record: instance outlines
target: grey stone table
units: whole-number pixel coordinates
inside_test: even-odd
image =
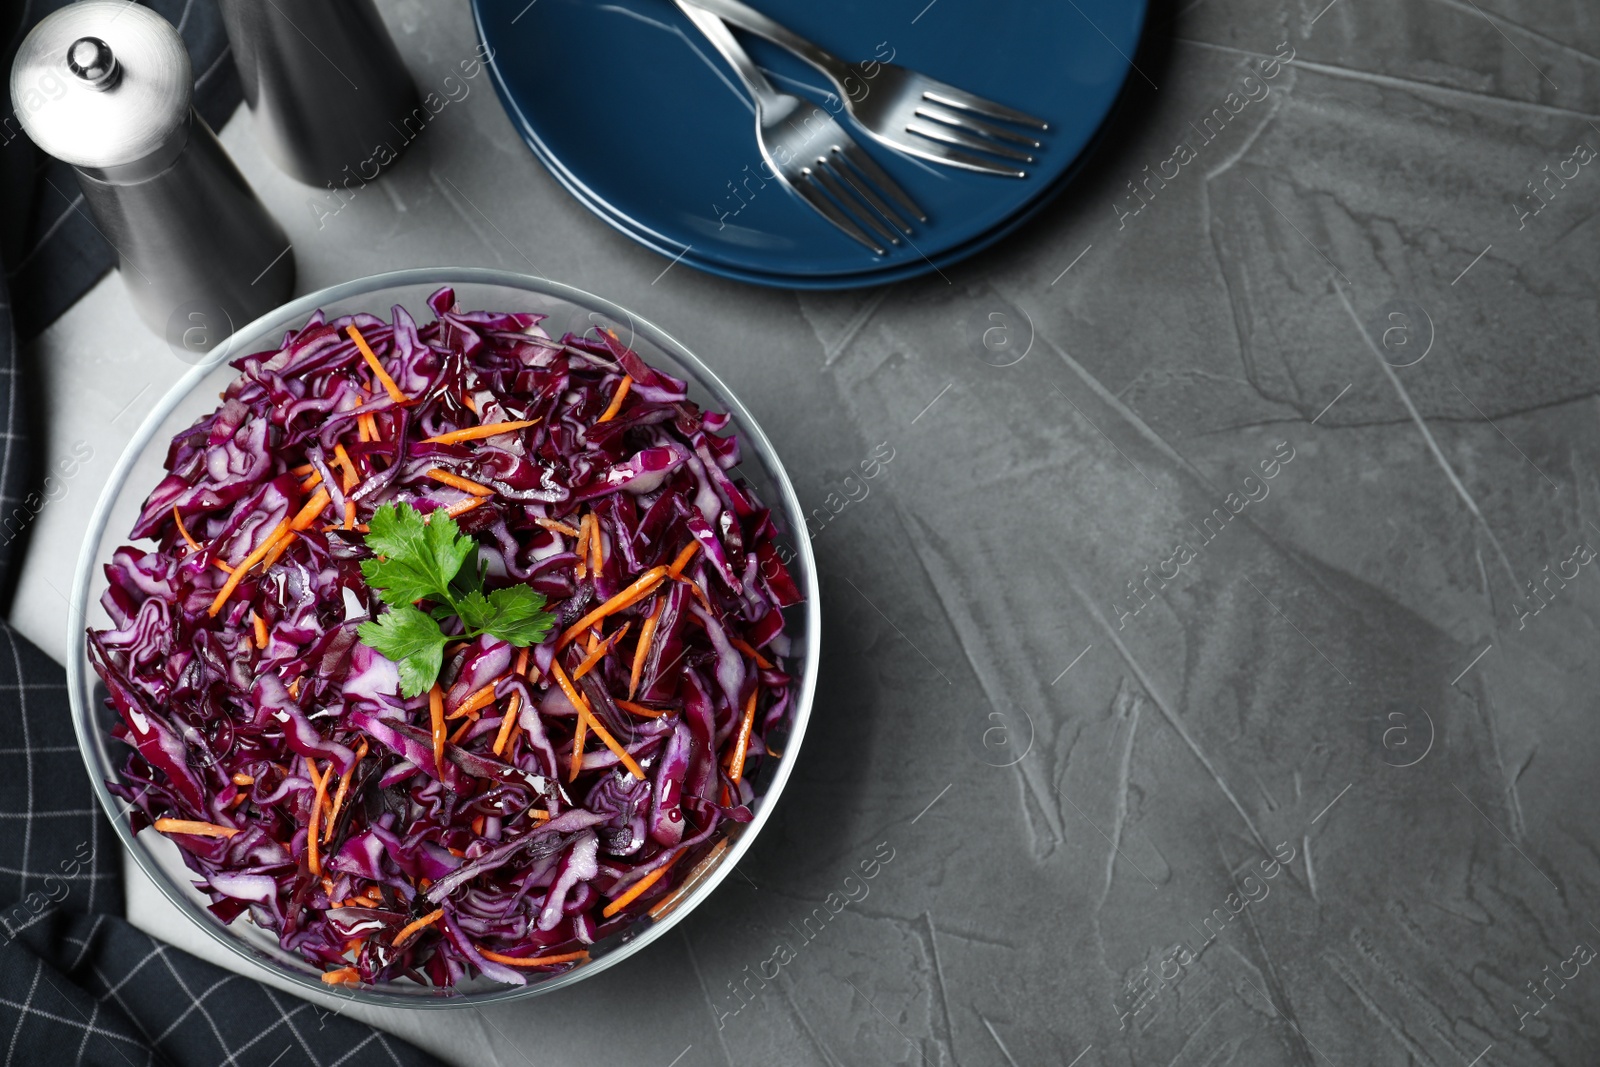
[[[485,1012],[359,1014],[462,1065],[577,1064],[1351,1065],[1594,1064],[1600,1056],[1600,878],[1599,719],[1600,516],[1596,218],[1600,208],[1600,7],[1558,0],[1199,0],[1157,9],[1129,106],[1087,175],[1024,231],[983,256],[923,280],[848,294],[781,293],[709,278],[638,248],[577,207],[524,149],[483,78],[441,112],[392,173],[328,218],[261,157],[243,112],[222,139],[292,234],[302,290],[402,265],[482,264],[542,274],[603,294],[661,324],[715,365],[768,428],[814,515],[826,618],[822,686],[797,775],[764,839],[709,904],[639,958],[570,990]],[[14,621],[58,656],[65,645],[65,590],[86,513],[133,426],[185,367],[140,328],[117,279],[108,279],[39,341],[34,354],[48,378],[52,453],[92,450],[65,494],[40,514]],[[420,84],[439,83],[475,46],[464,1],[393,0],[382,7]],[[137,880],[129,907],[145,928],[238,969]],[[939,8],[912,2],[906,35],[939,33]],[[1293,54],[1274,78],[1246,80],[1268,56]]]

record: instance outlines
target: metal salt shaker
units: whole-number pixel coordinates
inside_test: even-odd
[[[29,138],[44,151],[72,165],[98,228],[118,253],[122,275],[142,319],[184,353],[204,352],[237,328],[284,302],[293,291],[294,263],[288,240],[191,103],[193,87],[190,59],[175,28],[148,8],[121,0],[79,0],[42,19],[22,42],[11,70],[10,90],[14,109]]]
[[[218,0],[246,100],[255,116],[258,136],[268,155],[290,176],[315,186],[346,182],[365,166],[372,171],[359,177],[365,182],[396,157],[391,149],[375,153],[376,147],[393,141],[400,125],[419,105],[418,93],[372,0]]]

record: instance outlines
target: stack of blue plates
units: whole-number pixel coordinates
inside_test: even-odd
[[[754,6],[849,62],[892,61],[1050,122],[1043,148],[1023,179],[977,174],[915,160],[859,134],[857,139],[930,216],[908,242],[879,257],[838,231],[763,172],[751,105],[729,69],[670,0],[474,0],[474,11],[500,97],[533,152],[574,197],[616,229],[670,259],[725,277],[786,288],[849,288],[893,281],[933,271],[985,248],[1022,224],[1070,180],[1096,137],[1128,75],[1146,13],[1146,0],[1069,0],[1061,5],[1025,0],[931,0],[860,5],[841,0],[753,0]],[[852,127],[823,76],[782,50],[740,31],[741,41],[779,87],[814,100]]]

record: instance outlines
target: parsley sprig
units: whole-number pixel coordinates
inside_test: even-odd
[[[391,610],[358,626],[359,639],[398,665],[402,694],[410,698],[428,691],[438,678],[447,641],[489,634],[520,648],[543,641],[555,619],[545,611],[545,597],[522,584],[483,593],[482,574],[475,561],[477,541],[461,532],[457,523],[442,511],[434,511],[428,521],[407,503],[382,505],[370,521],[365,543],[377,556],[360,564],[364,578]],[[446,637],[440,623],[459,618],[463,632]]]

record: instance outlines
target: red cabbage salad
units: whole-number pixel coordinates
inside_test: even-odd
[[[133,749],[111,791],[127,803],[134,833],[151,826],[174,842],[221,921],[245,916],[340,985],[412,981],[445,989],[479,977],[517,985],[585,963],[591,944],[661,909],[751,813],[753,777],[789,718],[792,680],[782,609],[802,599],[776,548],[777,521],[735,471],[741,452],[728,415],[699,409],[681,382],[648,365],[607,330],[550,338],[538,314],[461,311],[448,287],[428,299],[434,318],[315,315],[276,350],[241,357],[219,407],[176,436],[130,536],[155,547],[120,546],[105,569],[110,628],[88,632],[89,654],[117,715],[111,733]]]

